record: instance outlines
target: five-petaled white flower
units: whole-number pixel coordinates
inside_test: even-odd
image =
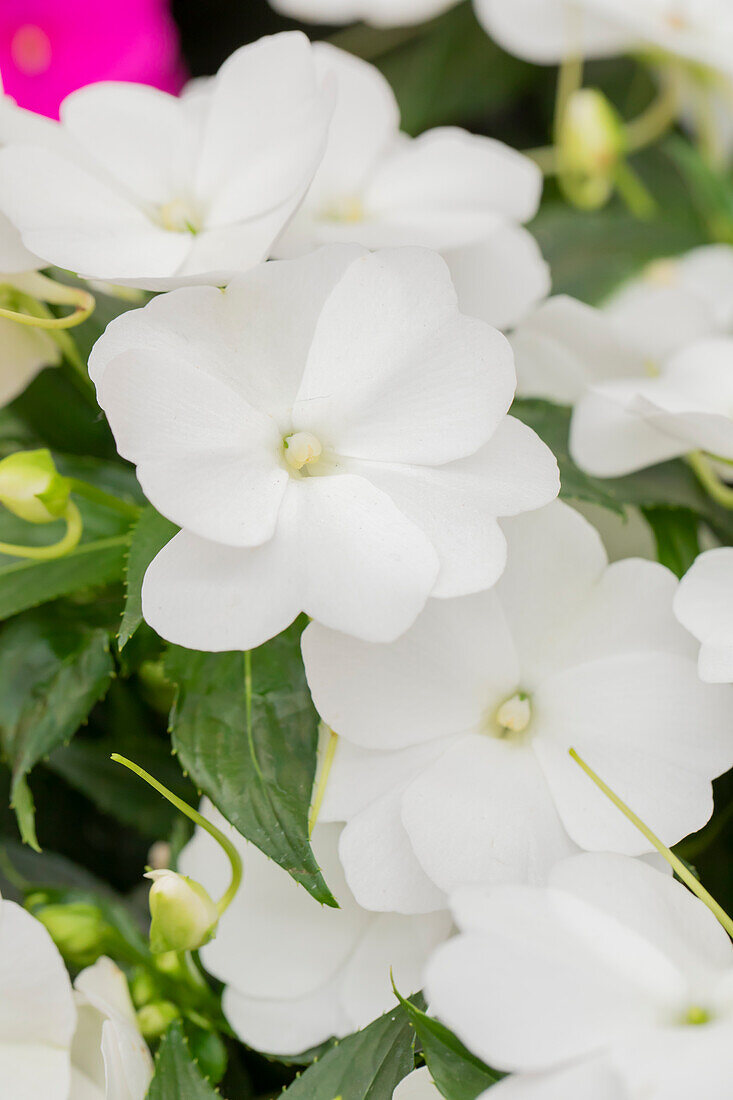
[[[674,600],[674,611],[679,621],[701,644],[699,659],[699,674],[704,681],[714,683],[733,683],[733,548],[724,547],[701,553],[681,582]]]
[[[369,248],[416,244],[441,251],[450,267],[462,312],[481,318],[501,329],[517,324],[550,290],[549,270],[532,235],[521,225],[536,215],[542,190],[542,175],[533,161],[500,142],[453,127],[436,128],[413,140],[399,131],[399,107],[388,82],[374,66],[328,44],[318,43],[313,47],[318,69],[324,76],[332,72],[337,81],[337,99],[326,153],[303,204],[273,251],[282,258],[303,254],[322,244],[355,241]]]
[[[200,952],[207,970],[226,984],[222,1005],[230,1023],[244,1043],[271,1054],[298,1055],[333,1036],[344,1037],[395,1006],[391,975],[399,989],[414,991],[421,987],[423,970],[431,951],[448,936],[453,926],[449,912],[417,916],[367,912],[356,903],[345,882],[337,854],[339,826],[317,824],[312,835],[313,851],[340,909],[321,906],[281,868],[246,841],[205,800],[201,811],[227,833],[239,849],[245,868],[244,886],[220,921],[216,937]],[[229,880],[229,863],[207,833],[199,829],[181,856],[181,869],[214,894],[222,893]]]
[[[48,124],[40,134],[32,116],[5,100],[0,109],[0,207],[20,230],[26,246],[46,261],[88,277],[155,290],[190,283],[219,284],[267,257],[272,244],[304,195],[323,153],[332,106],[332,88],[317,78],[310,42],[295,31],[266,38],[235,51],[203,92],[179,99],[147,86],[114,82],[94,84],[70,95],[61,106],[61,124]]]
[[[506,881],[543,881],[551,864],[581,848],[639,854],[651,851],[646,841],[603,796],[568,755],[572,746],[670,845],[702,826],[713,812],[711,781],[733,763],[733,694],[728,687],[703,685],[697,674],[694,643],[675,621],[671,607],[677,579],[660,564],[632,559],[609,566],[598,534],[578,513],[558,501],[541,511],[503,522],[509,545],[507,570],[492,591],[451,601],[431,600],[413,628],[391,646],[369,645],[311,623],[302,639],[309,685],[322,718],[340,735],[320,820],[347,820],[339,847],[349,885],[362,905],[406,912],[430,911],[445,903],[445,894],[466,885]]]
[[[299,260],[266,263],[232,282],[225,291],[207,287],[177,290],[115,320],[95,347],[89,366],[121,454],[137,464],[139,480],[152,504],[183,529],[153,561],[143,585],[145,619],[167,639],[200,650],[252,649],[283,629],[302,611],[331,627],[372,640],[390,641],[409,627],[431,594],[447,597],[487,588],[496,581],[505,565],[505,543],[496,517],[542,506],[558,493],[556,460],[533,432],[506,414],[516,384],[510,350],[503,336],[481,321],[461,316],[445,261],[427,250],[406,248],[369,253],[356,246],[330,246]]]
[[[504,886],[487,893],[466,891],[454,898],[454,914],[463,933],[439,949],[428,967],[426,987],[433,1010],[476,1055],[495,1068],[518,1073],[484,1093],[485,1100],[685,1100],[691,1096],[727,1100],[733,1069],[733,947],[711,912],[680,883],[639,861],[611,854],[582,854],[554,868],[547,888]]]

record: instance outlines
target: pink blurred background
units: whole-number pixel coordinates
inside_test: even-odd
[[[24,107],[57,119],[60,102],[68,93],[88,83],[101,80],[124,80],[149,84],[174,93],[180,90],[186,78],[186,70],[181,55],[178,33],[166,0],[0,0],[0,73],[5,91]]]

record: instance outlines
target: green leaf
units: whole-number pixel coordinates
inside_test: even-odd
[[[691,566],[700,552],[699,532],[700,522],[699,516],[687,509],[658,506],[643,508],[643,514],[651,527],[656,541],[658,560],[681,578]]]
[[[155,1075],[146,1096],[146,1100],[221,1100],[219,1094],[206,1081],[192,1057],[180,1024],[173,1023],[162,1039],[155,1061]]]
[[[176,533],[179,528],[163,517],[153,507],[148,507],[142,511],[138,520],[132,530],[125,575],[126,601],[118,638],[118,646],[121,651],[143,622],[141,590],[144,576],[151,561]]]
[[[317,901],[335,906],[309,844],[308,815],[316,767],[318,719],[308,691],[300,650],[301,621],[247,656],[241,653],[208,654],[170,647],[164,668],[179,690],[171,715],[171,733],[183,768],[238,831],[291,874]]]
[[[107,692],[114,670],[107,631],[91,629],[79,623],[62,621],[57,615],[35,612],[9,623],[0,631],[0,745],[12,771],[11,795],[23,839],[36,848],[33,802],[25,778],[40,759],[71,738],[95,704]]]
[[[282,1094],[288,1100],[369,1100],[388,1100],[399,1083],[414,1067],[414,1032],[407,1014],[402,1007],[397,1007],[362,1030],[337,1043],[320,1059],[307,1068]]]
[[[467,1050],[451,1031],[394,991],[417,1034],[427,1066],[436,1085],[446,1100],[472,1100],[499,1081],[503,1075],[491,1069]]]

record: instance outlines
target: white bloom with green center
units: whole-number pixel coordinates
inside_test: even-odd
[[[431,600],[411,630],[391,646],[370,645],[311,623],[302,638],[310,691],[325,722],[340,735],[319,819],[347,822],[339,847],[349,885],[362,905],[410,913],[438,909],[452,890],[472,884],[544,880],[552,864],[581,848],[640,855],[651,850],[646,841],[603,796],[568,756],[572,746],[670,846],[705,824],[713,810],[711,781],[733,763],[733,690],[703,684],[697,675],[695,645],[671,613],[677,579],[658,563],[630,559],[610,566],[598,534],[578,513],[558,501],[540,511],[502,522],[509,546],[507,569],[492,591],[449,601]]]
[[[35,117],[5,100],[0,110],[0,207],[20,230],[25,245],[46,262],[90,277],[154,290],[189,283],[220,284],[268,256],[272,244],[303,197],[323,154],[332,106],[332,93],[316,72],[311,47],[305,35],[295,32],[266,37],[233,53],[203,91],[180,99],[153,88],[129,83],[101,82],[72,93],[61,106],[61,122],[39,133]]]
[[[453,1029],[472,1052],[497,1069],[515,1073],[485,1093],[485,1100],[683,1100],[692,1096],[728,1100],[733,1072],[733,950],[730,940],[709,910],[680,883],[639,861],[611,854],[583,854],[563,862],[552,871],[546,888],[507,886],[489,891],[463,891],[454,898],[453,909],[461,934],[438,950],[427,968],[426,989],[434,1013]]]
[[[679,621],[701,644],[699,659],[699,674],[704,681],[714,683],[733,683],[733,548],[724,547],[701,553],[681,581],[674,603],[674,611]]]
[[[416,917],[366,911],[358,905],[345,883],[337,852],[340,829],[338,825],[316,825],[312,838],[314,854],[340,909],[320,905],[285,871],[237,833],[205,800],[201,811],[231,838],[243,857],[244,884],[220,920],[217,936],[200,952],[207,971],[226,984],[222,1004],[228,1020],[241,1040],[258,1050],[277,1055],[297,1055],[334,1036],[343,1038],[395,1006],[391,975],[400,990],[418,990],[429,954],[449,935],[453,925],[448,911]],[[200,827],[181,855],[180,869],[202,883],[214,897],[225,889],[230,877],[229,863],[218,845]]]
[[[543,506],[558,493],[555,459],[534,433],[507,414],[516,382],[510,349],[504,337],[485,323],[460,315],[447,266],[438,255],[416,247],[369,253],[356,246],[330,246],[299,260],[270,262],[233,281],[225,291],[207,287],[179,289],[115,320],[94,348],[89,368],[121,454],[136,464],[139,481],[153,505],[184,529],[161,551],[148,570],[142,590],[145,619],[166,639],[202,650],[251,649],[281,631],[302,611],[333,628],[375,641],[392,641],[411,625],[431,594],[447,597],[491,587],[504,569],[506,546],[496,517]]]
[[[550,290],[549,270],[532,235],[522,226],[536,215],[542,190],[542,174],[530,159],[498,141],[454,127],[433,128],[414,140],[400,131],[399,107],[389,84],[376,67],[328,44],[316,43],[313,48],[319,73],[336,77],[336,102],[326,153],[304,201],[273,251],[281,258],[303,254],[322,244],[355,241],[370,248],[400,245],[421,245],[441,252],[450,266],[462,311],[504,329],[517,323]]]

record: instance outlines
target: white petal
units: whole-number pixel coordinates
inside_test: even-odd
[[[709,682],[733,682],[733,549],[724,547],[701,554],[682,580],[674,598],[674,613],[681,624],[702,643],[699,667],[702,678]]]
[[[280,999],[247,997],[232,986],[225,987],[222,1003],[225,1015],[239,1038],[253,1049],[277,1056],[294,1056],[317,1046],[333,1036],[342,1037],[352,1032],[351,1019],[339,1001],[340,974],[327,984],[300,997],[285,996]]]
[[[419,1069],[415,1070],[402,1080],[392,1094],[392,1100],[440,1100],[441,1094],[432,1080],[428,1067],[424,1066]]]
[[[708,1100],[725,1100],[729,1097],[731,1076],[733,1072],[733,1052],[731,1046],[731,1025],[729,1019],[723,1019],[701,1027],[678,1028],[662,1031],[614,1052],[612,1063],[624,1080],[631,1096],[647,1094],[665,1100],[686,1100],[691,1095],[698,1094]]]
[[[486,239],[443,252],[455,285],[461,312],[479,318],[504,331],[518,324],[550,291],[550,271],[532,234],[521,226],[502,225]]]
[[[61,358],[59,349],[46,332],[0,317],[0,407],[4,406],[20,395],[44,367],[57,365]]]
[[[37,269],[42,262],[24,247],[18,230],[4,214],[0,213],[0,272],[4,274],[13,273],[22,273]]]
[[[506,1078],[493,1087],[491,1092],[482,1095],[478,1100],[591,1100],[631,1100],[620,1077],[602,1059],[593,1059],[575,1066],[546,1074],[521,1074]]]
[[[454,0],[273,0],[272,7],[284,14],[311,22],[346,23],[361,19],[375,26],[401,26],[425,21],[452,6]]]
[[[505,50],[525,59],[538,63],[555,64],[573,52],[588,57],[603,57],[625,52],[634,41],[634,36],[626,29],[576,7],[571,8],[560,0],[476,0],[476,12],[480,22]]]
[[[272,537],[289,476],[280,457],[281,436],[274,420],[246,403],[230,387],[202,371],[159,359],[154,352],[138,350],[117,356],[108,365],[98,387],[99,402],[107,414],[120,454],[136,464],[139,481],[150,501],[165,515],[195,535],[234,546],[257,546]]]
[[[472,729],[482,724],[488,699],[514,691],[520,669],[501,607],[492,592],[453,601],[430,600],[414,626],[390,646],[372,645],[311,624],[303,634],[303,651],[309,684],[316,706],[328,725],[349,740],[366,748],[393,750]]]
[[[340,455],[384,461],[438,464],[469,455],[489,439],[511,403],[515,381],[510,349],[502,336],[484,323],[460,316],[447,267],[439,257],[424,250],[404,248],[366,255],[352,264],[328,300],[319,321],[292,420],[298,430],[311,431]]]
[[[401,818],[401,794],[397,792],[385,795],[351,818],[340,838],[339,853],[349,887],[360,905],[372,911],[409,914],[428,913],[447,908],[447,897],[426,875],[416,857]]]
[[[447,893],[469,885],[509,882],[544,882],[553,863],[578,851],[562,825],[545,780],[530,748],[517,746],[490,736],[471,735],[453,748],[408,786],[402,798],[402,819],[419,861],[431,879]]]
[[[652,366],[660,367],[666,358],[693,340],[709,334],[715,327],[712,309],[707,303],[696,297],[684,286],[660,286],[642,276],[621,289],[605,306],[603,312],[621,338],[633,347]],[[661,261],[663,265],[676,261]]]
[[[609,384],[587,392],[576,405],[571,423],[570,452],[574,460],[583,470],[600,477],[621,476],[684,454],[690,449],[689,444],[662,431],[625,407],[631,395],[630,384]]]
[[[538,508],[554,499],[560,489],[556,459],[535,433],[513,417],[506,417],[488,442],[472,456],[434,468],[381,463],[349,462],[349,469],[362,474],[383,491],[428,535],[441,560],[441,571],[432,595],[440,598],[459,596],[489,588],[498,580],[506,564],[506,542],[495,518]]]
[[[537,715],[535,749],[545,771],[561,816],[570,835],[581,847],[635,854],[651,850],[647,841],[602,794],[567,754],[571,746],[669,847],[704,825],[713,811],[711,780],[733,764],[733,738],[730,727],[732,688],[701,684],[691,660],[661,653],[633,652],[589,662],[551,677],[538,688],[534,698]]]
[[[104,1062],[106,1079],[106,1100],[144,1100],[154,1072],[153,1061],[146,1043],[135,1027],[131,1025],[120,1024],[118,1020],[112,1019],[104,1023],[102,1031],[102,1054]]]

